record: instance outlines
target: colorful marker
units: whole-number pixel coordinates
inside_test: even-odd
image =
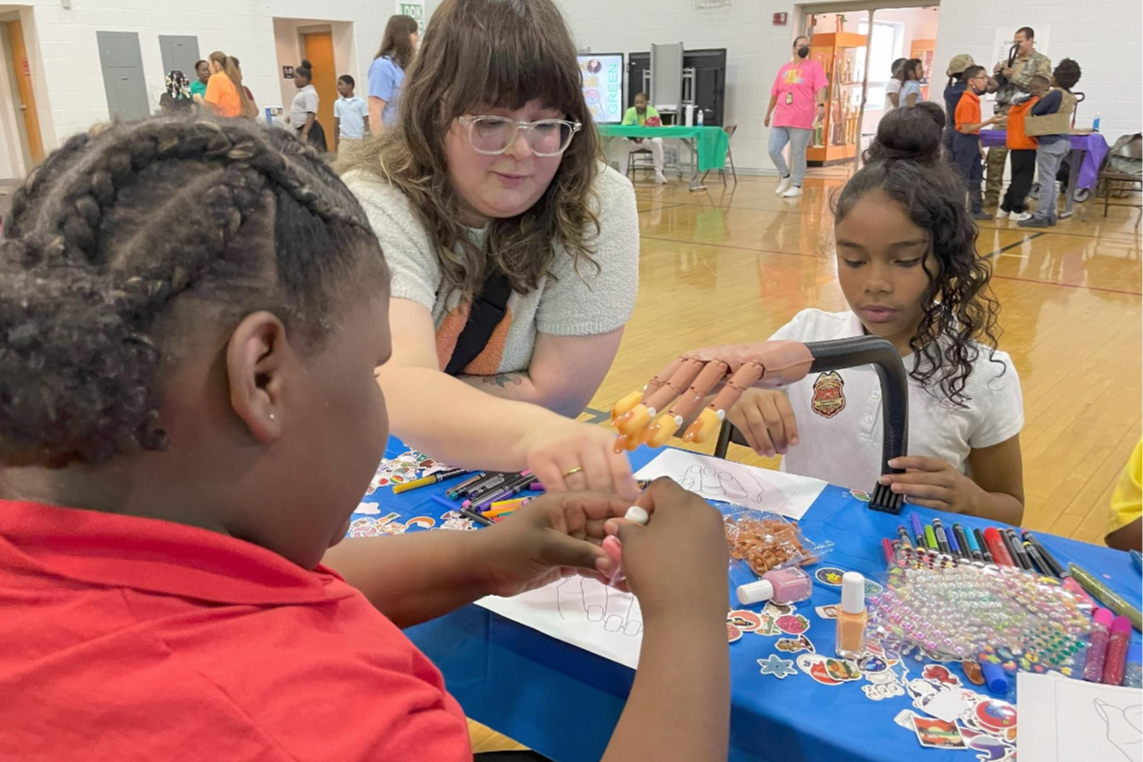
[[[460,468],[454,468],[401,484],[395,485],[393,489],[394,494],[398,494],[445,481],[470,473],[468,470]]]
[[[1026,530],[1022,534],[1024,540],[1030,542],[1036,547],[1040,554],[1052,569],[1052,574],[1058,578],[1063,578],[1066,574],[1064,568],[1033,534]]]
[[[479,512],[482,512],[489,508],[494,502],[503,501],[520,493],[529,489],[531,483],[531,479],[530,475],[524,475],[514,481],[506,483],[501,490],[493,494],[488,495],[479,499],[479,502],[474,503],[473,508]]]
[[[1001,537],[1010,556],[1013,560],[1013,565],[1022,570],[1030,569],[1031,565],[1026,554],[1022,553],[1022,549],[1019,545],[1014,531],[1010,529],[1001,529],[999,532]]]
[[[971,556],[974,560],[983,561],[984,559],[982,551],[976,537],[976,533],[971,528],[965,532],[967,543],[970,549]]]
[[[968,539],[963,529],[962,525],[955,522],[952,526],[952,532],[960,549],[961,555],[967,558],[973,558]]]
[[[946,537],[951,553],[955,556],[960,557],[962,554],[959,542],[956,537],[955,531],[950,528],[949,530],[945,530]]]
[[[450,499],[456,499],[466,490],[474,486],[487,477],[487,473],[481,472],[455,486],[448,489],[445,494]]]
[[[922,528],[922,524],[919,516],[914,512],[911,516],[913,532],[917,548],[923,548],[926,544],[926,535]]]
[[[1141,555],[1139,551],[1132,549],[1129,552],[1132,565],[1139,572],[1143,573],[1143,555]]]
[[[988,563],[993,563],[995,560],[981,530],[975,527],[972,531],[974,540],[977,547],[981,552],[983,560]]]
[[[458,511],[461,515],[483,526],[490,526],[495,522],[468,508],[462,508]]]
[[[1056,576],[1051,570],[1050,566],[1043,557],[1034,545],[1026,541],[1023,544],[1024,551],[1028,554],[1029,559],[1039,572],[1043,576],[1055,577]]]
[[[949,542],[941,521],[940,519],[934,519],[933,524],[933,528],[938,547],[942,553],[947,555],[951,554]]]
[[[891,541],[887,538],[882,538],[882,549],[887,565],[893,566],[895,559]]]
[[[994,527],[989,527],[983,531],[984,538],[989,548],[995,562],[1002,565],[1015,566],[1014,562],[1007,550],[1006,546],[1000,532]]]
[[[924,525],[924,538],[926,545],[929,549],[935,550],[939,549],[936,536],[931,525]]]
[[[897,532],[898,538],[903,548],[912,548],[912,543],[909,536],[908,530],[903,526],[899,526]]]

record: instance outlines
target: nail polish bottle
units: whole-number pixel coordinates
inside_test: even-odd
[[[857,572],[846,572],[842,579],[841,604],[838,610],[836,622],[836,652],[838,656],[850,659],[858,659],[865,655],[865,630],[868,616],[865,605],[865,577]]]
[[[737,598],[742,605],[749,605],[765,601],[772,601],[779,604],[797,603],[808,599],[812,595],[813,585],[812,577],[799,567],[789,567],[765,572],[758,581],[742,585],[737,588]]]

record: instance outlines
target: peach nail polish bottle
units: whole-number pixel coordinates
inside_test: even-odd
[[[858,659],[865,655],[865,630],[868,616],[865,605],[865,580],[863,575],[857,572],[846,572],[842,579],[841,604],[838,610],[836,625],[836,652],[838,656],[850,659]]]

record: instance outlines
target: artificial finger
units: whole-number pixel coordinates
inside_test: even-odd
[[[716,360],[705,364],[684,393],[679,396],[674,405],[654,422],[654,430],[645,432],[644,427],[651,422],[650,418],[630,419],[626,425],[620,424],[621,431],[629,437],[637,437],[639,442],[646,442],[653,447],[661,446],[680,428],[684,420],[693,415],[707,395],[724,379],[728,368],[724,362]],[[652,409],[648,411],[653,415],[656,411]],[[636,428],[639,423],[644,425]]]
[[[726,411],[732,407],[750,387],[762,377],[764,370],[758,363],[748,362],[739,367],[699,417],[687,430],[683,438],[685,442],[704,443],[714,436],[726,415]]]
[[[638,405],[644,402],[647,398],[661,387],[681,366],[684,358],[678,357],[670,363],[645,386],[643,390],[634,392],[622,398],[613,408],[610,419],[615,423]]]
[[[633,435],[641,433],[650,423],[659,410],[694,383],[696,378],[701,378],[707,370],[699,360],[681,360],[669,377],[661,374],[655,378],[660,382],[653,391],[649,390],[644,396],[644,401],[638,404],[616,420],[616,426],[622,434]],[[683,384],[683,379],[689,379]]]

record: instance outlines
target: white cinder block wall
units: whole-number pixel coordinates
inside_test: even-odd
[[[148,91],[156,105],[164,79],[158,35],[197,35],[203,56],[216,48],[241,57],[246,81],[262,107],[282,105],[290,91],[281,78],[273,18],[351,22],[353,43],[345,71],[362,83],[395,2],[367,0],[326,0],[318,5],[301,0],[196,0],[192,4],[165,0],[74,0],[66,11],[59,0],[26,0],[19,9],[34,70],[37,104],[45,146],[50,150],[72,134],[108,117],[95,31],[134,31],[139,34]],[[740,168],[773,171],[765,149],[769,132],[761,125],[773,77],[786,58],[804,8],[782,0],[733,0],[730,8],[695,11],[692,0],[558,0],[568,18],[578,47],[603,52],[647,51],[651,43],[683,42],[688,49],[726,47],[728,55],[726,122],[739,125],[733,149]],[[1076,57],[1085,72],[1079,89],[1088,94],[1080,118],[1089,119],[1099,110],[1108,140],[1141,129],[1143,77],[1143,5],[1137,0],[1091,0],[1079,7],[1069,0],[1042,0],[1034,5],[1007,0],[948,0],[941,5],[936,56],[938,76],[951,56],[965,51],[983,62],[989,58],[996,26],[1051,25],[1051,58]],[[786,11],[790,22],[785,26],[773,26],[771,16]],[[440,0],[427,0],[430,15]],[[944,80],[935,76],[935,94]]]

